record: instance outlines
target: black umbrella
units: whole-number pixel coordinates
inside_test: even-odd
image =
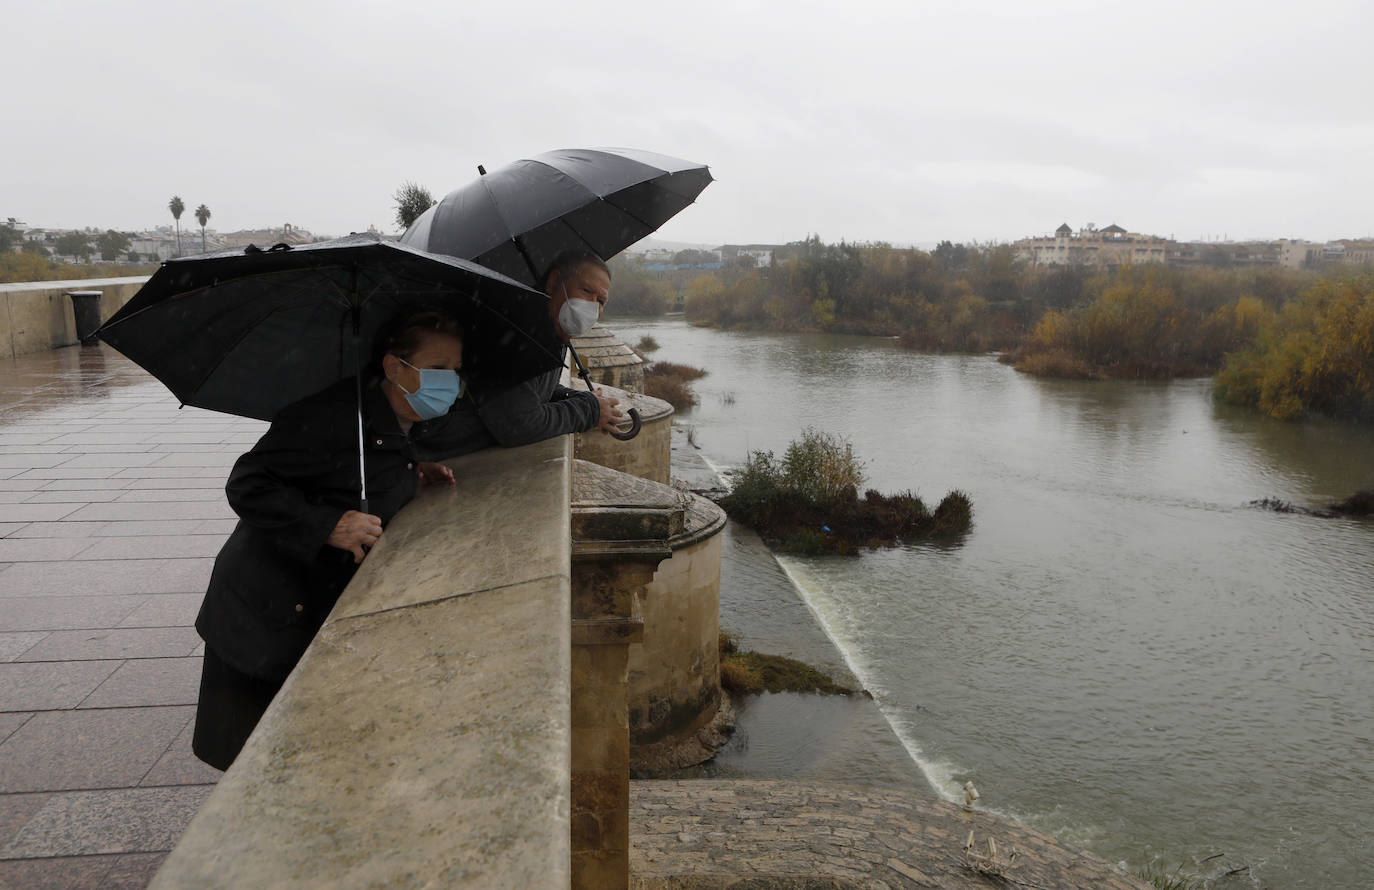
[[[477,180],[452,192],[419,217],[404,234],[401,242],[431,252],[466,258],[537,288],[542,287],[540,276],[560,253],[570,249],[587,249],[606,260],[651,233],[691,203],[713,179],[706,165],[645,151],[621,148],[557,150],[514,162],[488,174],[480,166]],[[589,390],[592,380],[574,349],[573,358]],[[631,411],[634,427],[626,439],[638,431],[638,413]]]
[[[238,249],[165,262],[141,290],[97,331],[98,336],[163,382],[184,404],[268,421],[287,405],[351,375],[361,379],[365,358],[360,351],[370,345],[379,326],[404,306],[428,306],[447,310],[465,324],[464,376],[497,386],[524,380],[558,365],[559,343],[549,321],[547,296],[470,262],[389,242],[370,233],[307,245]],[[360,463],[362,426],[360,397]]]

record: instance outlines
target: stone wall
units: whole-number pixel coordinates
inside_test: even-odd
[[[12,358],[20,355],[73,345],[78,342],[72,300],[65,294],[74,290],[102,290],[101,319],[106,320],[127,302],[147,281],[147,277],[119,278],[0,284],[0,358]]]
[[[600,386],[607,394],[620,399],[622,409],[634,408],[639,411],[642,425],[640,433],[633,440],[621,441],[596,430],[575,435],[575,454],[577,458],[666,485],[669,481],[671,469],[671,431],[674,408],[663,400],[607,386]],[[586,389],[580,380],[569,384],[573,388]]]
[[[570,884],[571,657],[570,652],[570,439],[561,437],[521,448],[487,450],[450,461],[458,484],[427,488],[392,521],[250,739],[155,878],[153,889],[305,886],[338,888],[459,887],[567,888]]]

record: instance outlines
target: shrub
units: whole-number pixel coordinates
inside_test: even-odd
[[[732,490],[720,503],[732,517],[755,529],[767,543],[787,552],[814,555],[823,553],[856,554],[861,547],[891,546],[900,541],[934,536],[947,537],[968,531],[972,524],[972,506],[963,492],[950,492],[932,515],[918,496],[908,492],[887,497],[870,488],[860,500],[856,489],[863,480],[863,468],[848,442],[839,438],[809,429],[789,446],[781,461],[770,452],[751,453],[745,467],[734,474]]]

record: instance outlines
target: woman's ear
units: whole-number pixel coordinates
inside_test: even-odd
[[[394,383],[401,366],[399,359],[391,353],[387,353],[383,356],[381,364],[384,376],[388,380]]]

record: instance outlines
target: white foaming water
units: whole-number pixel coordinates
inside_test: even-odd
[[[879,711],[933,790],[945,800],[956,803],[962,802],[956,789],[962,787],[954,776],[968,772],[952,763],[928,759],[917,741],[900,718],[895,719],[887,702],[886,689],[873,681],[871,666],[836,634],[829,619],[818,607],[812,586],[801,567],[791,560],[775,553],[774,558],[843,659],[848,669],[872,695]]]

